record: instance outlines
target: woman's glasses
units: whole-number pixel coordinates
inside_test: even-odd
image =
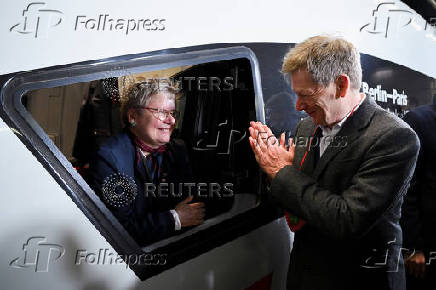
[[[167,119],[170,114],[174,119],[178,119],[181,113],[175,110],[169,110],[171,111],[156,108],[140,106],[139,108],[149,110],[155,118],[160,119],[158,120],[163,121]]]

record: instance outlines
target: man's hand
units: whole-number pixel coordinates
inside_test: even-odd
[[[294,160],[295,143],[294,145],[291,138],[289,141],[289,149],[286,148],[285,137],[284,133],[281,134],[280,143],[275,137],[267,126],[259,122],[250,122],[250,137],[249,139],[250,145],[255,155],[256,160],[261,168],[267,175],[270,180],[272,180],[278,172],[279,170],[288,165],[292,165]]]
[[[204,203],[198,202],[200,203],[196,203],[188,204],[192,201],[193,197],[192,195],[176,205],[175,210],[179,216],[180,221],[182,227],[195,226],[203,223],[205,215],[205,208]]]
[[[422,278],[424,277],[426,264],[425,263],[425,257],[423,253],[419,251],[418,251],[405,259],[405,265],[407,270],[410,275],[415,277],[416,278]]]

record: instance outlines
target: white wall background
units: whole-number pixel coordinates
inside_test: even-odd
[[[376,0],[347,1],[343,0],[320,1],[300,1],[296,0],[276,1],[255,0],[251,1],[225,0],[217,2],[186,0],[182,1],[160,1],[138,0],[119,1],[111,0],[86,1],[46,0],[45,5],[33,6],[34,10],[27,12],[28,17],[27,34],[17,33],[18,29],[24,33],[23,26],[18,26],[10,32],[10,28],[17,24],[23,25],[23,11],[32,0],[8,0],[2,2],[0,13],[0,74],[108,57],[171,48],[211,43],[234,42],[299,42],[306,38],[320,33],[339,34],[354,42],[363,52],[404,65],[436,78],[435,54],[436,48],[436,32],[434,27],[426,26],[424,19],[403,3],[397,0],[384,1]],[[165,18],[165,29],[161,31],[133,31],[126,34],[125,30],[119,31],[101,31],[83,29],[84,24],[79,24],[77,31],[74,30],[77,16],[87,16],[79,19],[98,19],[100,14],[108,14],[110,18],[118,19]],[[396,4],[383,4],[376,13],[378,21],[375,29],[373,12],[379,4],[389,2]],[[34,37],[37,15],[40,16],[38,36]],[[50,9],[62,12],[62,14],[42,12],[37,9]],[[59,14],[63,21],[55,27],[49,27],[56,24]],[[386,24],[389,17],[388,33],[386,37]],[[369,25],[360,31],[365,24]]]

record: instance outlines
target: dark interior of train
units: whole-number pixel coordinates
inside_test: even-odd
[[[261,176],[248,142],[248,131],[249,121],[256,119],[255,96],[250,61],[242,58],[147,72],[119,77],[110,77],[89,82],[80,82],[65,86],[28,91],[22,98],[23,104],[54,144],[86,181],[89,162],[100,146],[109,138],[121,132],[124,126],[120,117],[120,108],[127,91],[133,83],[149,78],[172,78],[180,82],[181,93],[176,100],[176,108],[181,114],[171,137],[183,139],[187,147],[190,163],[196,183],[207,183],[232,184],[233,194],[230,198],[217,197],[198,199],[206,203],[206,219],[217,217],[225,213],[232,216],[250,209],[258,205],[261,188]]]

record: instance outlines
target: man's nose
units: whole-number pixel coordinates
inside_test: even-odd
[[[301,97],[297,97],[296,104],[296,109],[299,111],[305,110],[306,108],[306,103],[305,105],[304,101],[302,101]]]

